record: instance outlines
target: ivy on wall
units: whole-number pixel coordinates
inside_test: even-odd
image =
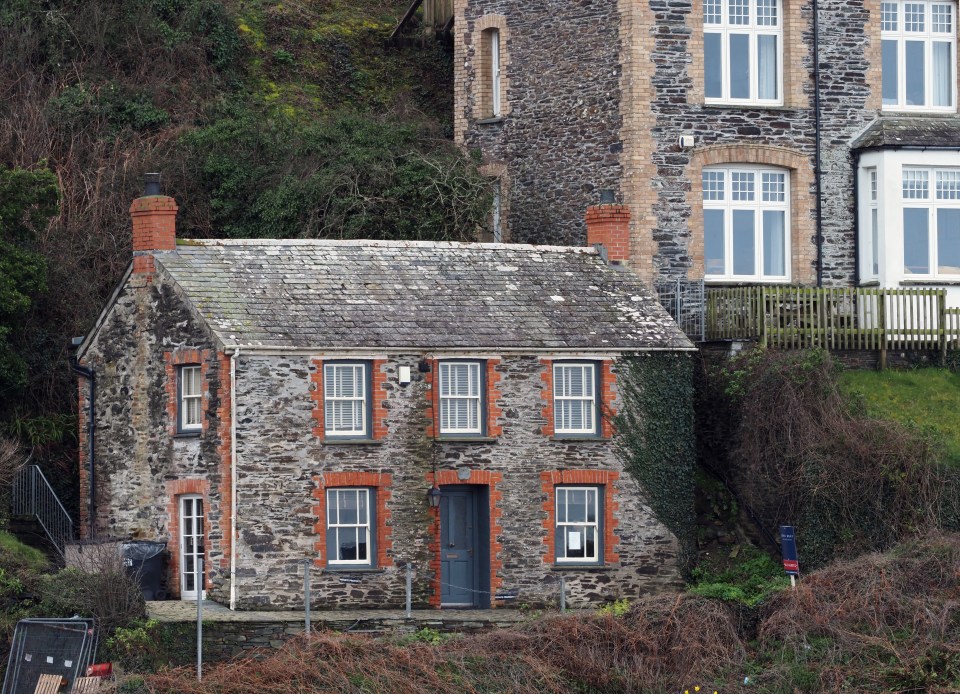
[[[618,359],[617,370],[621,402],[620,410],[615,419],[618,454],[628,471],[640,482],[648,496],[651,510],[679,539],[681,547],[681,565],[689,565],[695,550],[694,480],[696,459],[695,445],[693,366],[691,354],[656,352],[628,355]]]

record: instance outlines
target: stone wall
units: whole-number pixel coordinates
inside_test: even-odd
[[[482,151],[485,160],[505,163],[512,183],[510,217],[512,240],[576,244],[583,243],[582,215],[601,187],[618,190],[632,214],[633,266],[644,278],[702,278],[702,223],[697,218],[701,153],[725,147],[733,153],[733,161],[762,164],[752,154],[763,148],[780,148],[791,162],[793,260],[792,281],[809,284],[816,280],[815,118],[813,109],[812,4],[807,0],[784,0],[784,105],[776,108],[704,105],[702,5],[691,0],[602,0],[590,3],[514,2],[510,0],[458,0],[455,111],[458,119],[458,141]],[[877,23],[866,5],[875,0],[823,0],[820,4],[823,278],[826,285],[847,285],[854,281],[853,163],[849,143],[878,113]],[[510,100],[513,111],[498,123],[478,123],[472,112],[477,18],[493,13],[502,14],[511,31]],[[695,148],[687,151],[677,145],[680,134],[695,136]]]
[[[458,480],[489,485],[499,528],[491,538],[494,592],[515,594],[515,600],[493,602],[494,606],[555,604],[559,571],[546,561],[550,495],[544,493],[541,473],[562,470],[604,470],[619,473],[606,502],[616,509],[616,563],[588,570],[564,569],[571,605],[607,600],[679,585],[675,538],[652,515],[635,480],[623,471],[609,440],[555,441],[540,432],[545,423],[541,374],[547,367],[538,356],[502,356],[498,367],[501,436],[477,441],[435,441],[425,435],[430,422],[428,388],[431,374],[417,371],[423,355],[387,355],[383,362],[387,436],[380,441],[350,444],[322,442],[313,432],[311,380],[314,358],[241,355],[238,365],[237,392],[239,482],[237,486],[238,503],[237,594],[240,607],[281,610],[302,604],[302,560],[313,559],[322,567],[323,538],[315,532],[316,479],[330,473],[389,473],[390,530],[386,564],[367,571],[343,571],[324,568],[313,581],[313,604],[319,608],[402,607],[405,597],[405,563],[415,565],[414,607],[437,606],[437,577],[433,567],[436,512],[428,507],[426,492],[434,478],[443,484]],[[398,366],[410,366],[414,381],[401,387],[397,381]]]
[[[457,36],[455,62],[455,133],[457,141],[472,149],[481,149],[485,164],[506,164],[504,195],[509,197],[505,234],[514,242],[582,245],[585,241],[584,212],[587,206],[599,202],[599,189],[618,189],[622,174],[619,99],[619,16],[612,2],[554,2],[546,0],[457,0],[455,4]],[[503,50],[504,77],[508,80],[503,118],[485,123],[479,107],[481,65],[480,30],[489,24],[483,17],[501,14],[505,19]]]
[[[221,494],[224,478],[220,447],[224,413],[220,406],[228,387],[213,340],[163,276],[133,275],[121,290],[118,299],[84,355],[82,363],[94,369],[97,378],[95,470],[96,536],[166,541],[176,555],[177,531],[171,519],[171,483],[195,483],[208,489],[205,500],[208,568],[212,568],[211,585],[220,584],[225,556]],[[171,356],[182,350],[204,354],[205,375],[203,403],[204,429],[196,434],[176,435],[169,379]],[[90,483],[84,474],[81,483],[81,509],[86,509]],[[177,595],[179,588],[175,575],[170,579],[170,592]],[[85,513],[81,525],[83,537],[90,539]],[[86,408],[87,388],[81,387],[81,410]],[[81,459],[81,471],[87,462]]]

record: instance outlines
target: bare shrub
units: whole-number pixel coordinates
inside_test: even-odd
[[[18,444],[14,441],[4,438],[0,438],[0,489],[7,491],[12,484],[17,474],[23,467],[26,461],[19,448]]]
[[[804,557],[807,566],[820,566],[830,559],[886,548],[916,532],[939,528],[950,509],[951,481],[950,472],[936,463],[936,449],[929,437],[895,422],[879,421],[864,416],[840,389],[837,367],[826,351],[788,353],[757,350],[729,367],[725,383],[734,403],[735,436],[727,474],[739,495],[770,529],[780,524],[798,525],[804,539]]]
[[[41,589],[43,608],[67,617],[76,614],[95,617],[104,633],[109,633],[119,626],[126,626],[146,616],[145,603],[136,576],[128,575],[115,543],[83,545],[83,551],[78,556],[77,567],[65,569],[54,575],[44,578]]]

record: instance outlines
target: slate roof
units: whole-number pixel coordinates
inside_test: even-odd
[[[926,147],[937,148],[960,148],[960,116],[924,116],[922,117],[882,117],[875,120],[852,144],[853,149],[884,148],[895,148],[899,147],[918,148]]]
[[[503,348],[612,350],[693,349],[688,340],[641,281],[629,270],[607,265],[593,248],[435,242],[320,241],[205,241],[181,241],[175,252],[155,253],[156,262],[179,287],[224,345],[300,348]]]

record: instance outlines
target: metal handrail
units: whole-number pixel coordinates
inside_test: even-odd
[[[26,465],[18,472],[13,484],[11,504],[14,516],[34,516],[57,551],[63,556],[66,543],[74,538],[73,521],[38,465]]]

